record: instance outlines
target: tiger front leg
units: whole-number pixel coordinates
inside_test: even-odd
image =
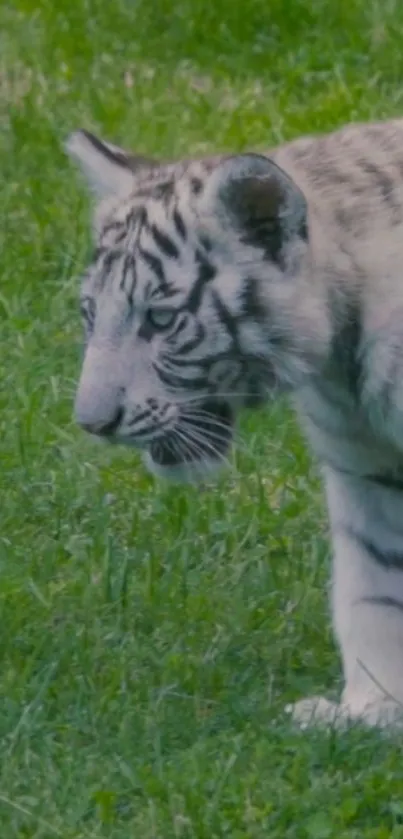
[[[345,683],[340,702],[332,702],[324,697],[311,697],[286,708],[303,728],[315,723],[340,727],[357,720],[369,726],[403,726],[403,519],[396,521],[396,529],[387,528],[381,512],[387,490],[369,485],[366,481],[350,480],[328,469],[326,482],[334,549],[332,589],[332,605],[334,629],[341,650]]]

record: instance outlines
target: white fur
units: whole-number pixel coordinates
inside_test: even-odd
[[[326,139],[304,138],[274,151],[273,158],[286,174],[278,213],[286,228],[287,249],[277,262],[262,258],[262,250],[241,234],[225,196],[227,188],[252,176],[272,182],[276,167],[263,159],[242,155],[206,168],[200,161],[162,168],[160,177],[174,176],[177,204],[188,229],[186,244],[180,243],[165,204],[151,197],[147,204],[148,218],[180,245],[180,259],[165,262],[167,281],[177,289],[176,306],[197,274],[196,250],[202,234],[213,244],[209,254],[217,273],[216,286],[231,316],[240,316],[245,277],[252,276],[260,283],[262,309],[267,319],[244,321],[239,331],[242,354],[254,353],[272,363],[279,385],[294,391],[296,404],[313,446],[323,466],[333,542],[332,607],[334,630],[341,650],[345,683],[339,703],[320,696],[305,698],[289,709],[303,727],[313,722],[342,726],[355,720],[378,726],[403,724],[403,560],[403,492],[367,479],[370,475],[403,478],[403,289],[401,278],[403,259],[403,121],[392,121],[382,126],[350,126]],[[162,346],[156,339],[145,347],[137,332],[146,310],[146,289],[152,288],[153,276],[146,261],[138,258],[132,329],[127,331],[118,264],[110,272],[107,291],[98,292],[98,321],[84,362],[76,399],[77,420],[94,428],[114,417],[118,390],[125,392],[126,419],[117,434],[129,443],[129,431],[149,400],[161,399],[160,417],[172,422],[162,403],[167,397],[151,365]],[[69,141],[68,150],[79,162],[97,192],[107,198],[98,213],[96,226],[103,246],[114,247],[114,223],[124,223],[136,206],[136,187],[158,183],[158,170],[135,176],[78,132]],[[206,329],[206,338],[198,353],[225,355],[230,343],[207,293],[198,314]],[[157,467],[146,453],[146,462],[155,472],[180,481],[200,479],[216,465],[207,458],[203,462],[171,469]],[[349,347],[348,326],[358,320],[359,345]],[[90,275],[84,283],[83,292],[96,295],[97,278]],[[126,249],[134,248],[138,231],[135,227],[127,233]],[[308,201],[309,245],[301,231]],[[196,176],[205,187],[197,197],[191,183]],[[355,392],[349,378],[353,366],[358,372]],[[159,408],[150,412],[150,439]],[[152,237],[144,233],[145,245],[153,247]],[[117,148],[105,143],[106,149],[122,156]],[[390,552],[396,553],[397,561],[388,563]]]

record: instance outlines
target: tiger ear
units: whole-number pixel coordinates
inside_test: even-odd
[[[227,229],[235,227],[239,232],[244,243],[262,248],[267,256],[274,261],[280,261],[283,249],[295,236],[307,240],[307,202],[302,192],[293,180],[269,158],[258,154],[241,154],[224,159],[212,172],[206,185],[203,201],[209,214],[222,222]]]
[[[118,147],[98,138],[86,130],[78,130],[70,135],[65,145],[65,149],[69,156],[75,159],[79,164],[90,186],[97,195],[101,197],[117,193],[128,186],[136,173],[142,168],[153,168],[159,164],[155,161],[141,156],[136,156]]]

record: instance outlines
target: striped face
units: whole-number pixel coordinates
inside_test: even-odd
[[[292,361],[293,336],[282,325],[283,310],[290,307],[290,294],[298,267],[307,250],[305,201],[297,188],[273,162],[259,155],[241,155],[216,161],[160,165],[132,157],[84,132],[72,135],[67,148],[78,159],[102,200],[95,216],[96,251],[82,283],[81,306],[85,327],[86,349],[75,404],[77,422],[89,432],[111,441],[141,447],[152,471],[181,479],[195,479],[220,464],[227,455],[237,414],[242,407],[262,405],[277,384],[288,387],[303,366],[300,352],[294,351],[294,368]]]

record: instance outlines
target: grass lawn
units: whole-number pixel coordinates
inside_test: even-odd
[[[261,149],[301,133],[330,129],[350,120],[403,115],[403,4],[395,0],[177,0],[15,0],[0,6],[0,158],[1,162],[0,363],[1,474],[0,479],[0,839],[302,839],[396,839],[403,836],[403,741],[388,741],[376,733],[356,730],[344,735],[296,732],[283,713],[283,705],[308,693],[338,690],[341,664],[330,631],[326,593],[329,565],[326,518],[317,472],[287,406],[278,404],[262,415],[246,418],[234,468],[205,491],[159,486],[144,471],[135,453],[95,445],[72,422],[72,398],[80,364],[81,328],[77,311],[78,276],[88,253],[88,202],[82,184],[62,152],[61,143],[70,130],[82,125],[142,152],[169,157],[220,150]]]

